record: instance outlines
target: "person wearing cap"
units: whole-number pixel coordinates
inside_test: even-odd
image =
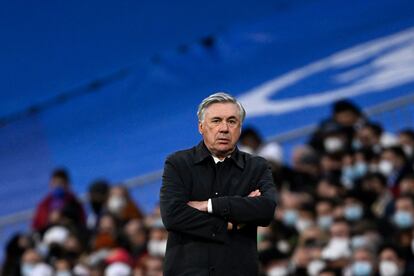
[[[257,226],[267,226],[274,216],[276,204],[276,187],[273,181],[271,171],[265,159],[238,150],[236,144],[240,136],[242,124],[245,117],[245,110],[235,98],[225,93],[216,93],[203,100],[198,109],[198,129],[204,140],[191,149],[179,151],[169,156],[165,163],[162,186],[160,192],[160,206],[163,223],[169,232],[164,265],[164,275],[258,275]]]

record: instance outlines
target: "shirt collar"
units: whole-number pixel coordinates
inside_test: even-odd
[[[199,163],[209,157],[213,157],[212,155],[205,145],[203,141],[201,141],[196,147],[195,152],[195,156],[194,163]],[[239,168],[243,169],[244,167],[245,162],[242,153],[238,150],[237,145],[235,149],[228,158],[232,159]]]

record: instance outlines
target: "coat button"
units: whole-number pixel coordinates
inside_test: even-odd
[[[212,237],[215,237],[217,235],[214,233],[212,233]]]
[[[215,192],[215,195],[218,195],[218,192]]]

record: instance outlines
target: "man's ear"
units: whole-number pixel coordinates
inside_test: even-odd
[[[198,129],[200,134],[203,134],[203,126],[201,121],[199,121],[198,124]]]

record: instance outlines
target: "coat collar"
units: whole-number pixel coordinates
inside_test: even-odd
[[[199,163],[203,161],[207,158],[212,158],[212,156],[210,152],[207,148],[203,141],[201,141],[195,148],[195,155],[194,162],[195,164]],[[237,145],[235,149],[231,154],[230,159],[232,159],[239,168],[243,169],[245,164],[245,162],[241,152],[238,150]]]

